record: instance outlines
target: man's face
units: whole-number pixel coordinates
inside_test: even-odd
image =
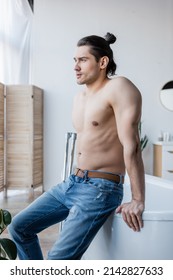
[[[97,80],[98,76],[99,78],[100,70],[100,63],[96,61],[95,57],[90,53],[90,47],[88,46],[79,46],[81,47],[77,47],[74,58],[75,64],[74,71],[75,69],[76,73],[77,83],[81,85],[84,84],[90,84]]]

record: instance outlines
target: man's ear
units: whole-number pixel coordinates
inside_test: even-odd
[[[100,63],[100,69],[105,69],[107,66],[109,62],[109,58],[107,56],[103,56],[102,58],[101,56]]]

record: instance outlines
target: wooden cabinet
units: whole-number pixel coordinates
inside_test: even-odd
[[[165,179],[173,180],[173,142],[158,142],[154,144],[154,158],[153,175],[156,176],[161,177]]]
[[[43,186],[43,90],[35,86],[29,85],[11,85],[5,86],[0,83],[0,189],[4,189],[6,190],[10,189],[33,188],[40,186]]]
[[[3,189],[4,185],[4,85],[0,83],[0,190]]]

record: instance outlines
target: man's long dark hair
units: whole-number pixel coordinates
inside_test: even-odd
[[[105,36],[105,38],[99,36],[93,35],[85,37],[79,40],[77,44],[78,47],[83,46],[89,46],[90,48],[90,53],[95,56],[97,63],[101,57],[106,56],[109,58],[109,62],[106,69],[106,74],[112,76],[114,75],[117,67],[113,57],[113,52],[111,48],[110,49],[110,44],[112,44],[116,41],[116,37],[112,34],[111,33],[107,33]]]

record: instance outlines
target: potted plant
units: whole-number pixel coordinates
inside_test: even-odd
[[[0,238],[0,260],[15,260],[17,256],[17,249],[15,243],[11,240],[7,238]],[[11,214],[6,210],[0,209],[0,236],[2,233],[11,222],[12,218],[11,219]]]
[[[144,137],[142,137],[142,123],[140,120],[139,125],[139,127],[138,125],[140,139],[141,151],[143,151],[146,146],[148,142],[148,138],[147,135],[144,135]]]

